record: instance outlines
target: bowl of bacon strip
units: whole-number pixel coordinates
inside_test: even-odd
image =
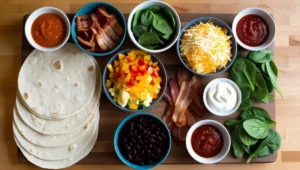
[[[163,120],[167,125],[171,133],[173,141],[176,143],[185,141],[188,130],[193,124],[200,120],[200,119],[207,111],[203,104],[202,98],[203,88],[200,88],[201,83],[200,76],[193,74],[186,69],[182,67],[178,69],[175,77],[170,79],[165,93],[164,94],[164,100],[168,103],[167,107],[163,116]]]
[[[126,21],[123,14],[116,7],[111,4],[103,2],[94,2],[86,5],[79,9],[75,15],[72,21],[71,30],[71,35],[74,42],[81,50],[93,56],[106,56],[113,53],[120,48],[124,41],[126,36]]]

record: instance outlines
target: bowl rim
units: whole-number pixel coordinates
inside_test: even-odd
[[[33,11],[28,17],[26,21],[23,29],[24,29],[25,36],[30,45],[34,48],[40,51],[47,52],[55,51],[59,49],[64,46],[67,42],[70,36],[70,29],[71,27],[70,22],[66,14],[61,10],[55,7],[49,6],[44,6],[46,7],[41,7]],[[33,22],[40,16],[46,13],[54,13],[50,11],[54,11],[60,14],[61,20],[62,18],[66,26],[66,34],[62,42],[56,46],[52,47],[44,47],[36,43],[34,39],[32,38],[31,29]],[[37,17],[33,19],[33,14],[39,13],[40,11],[40,13]],[[27,30],[28,27],[30,29],[29,32],[25,30]],[[32,22],[30,26],[29,23],[30,22],[31,22],[32,19]],[[50,12],[46,12],[48,9],[49,11]]]
[[[137,47],[142,50],[146,51],[150,53],[160,53],[165,51],[171,48],[177,41],[179,37],[181,29],[181,21],[179,16],[177,12],[172,6],[167,3],[163,1],[157,0],[153,0],[149,1],[146,1],[141,3],[135,7],[134,8],[130,13],[127,22],[127,28],[128,34],[131,40],[134,44]],[[135,38],[133,34],[131,26],[134,15],[138,9],[143,9],[140,7],[144,5],[145,4],[153,4],[151,5],[159,4],[163,4],[167,6],[174,16],[175,19],[177,23],[176,29],[177,35],[175,35],[173,40],[166,46],[163,48],[154,50],[148,49],[139,44]]]
[[[125,18],[122,12],[115,6],[107,2],[92,2],[85,4],[85,5],[78,9],[73,18],[71,22],[70,33],[71,31],[71,36],[74,43],[79,49],[88,54],[97,57],[101,57],[109,55],[115,52],[121,47],[124,42],[126,38],[127,32],[127,23]],[[79,14],[80,11],[90,6],[91,5],[102,5],[107,6],[116,10],[121,19],[124,24],[123,32],[124,30],[124,32],[122,37],[120,41],[117,46],[113,49],[109,51],[105,52],[98,53],[94,52],[90,52],[83,48],[79,43],[76,38],[77,33],[76,28],[76,18]]]
[[[243,12],[246,12],[246,14],[241,17],[241,18],[247,15],[254,14],[260,16],[260,15],[255,12],[250,12],[251,10],[255,11],[259,11],[263,13],[268,17],[270,22],[272,23],[272,28],[274,25],[274,35],[272,35],[271,41],[268,43],[266,43],[266,42],[258,46],[249,46],[242,42],[238,37],[236,33],[236,29],[231,30],[236,38],[236,42],[243,48],[247,50],[253,51],[257,51],[262,50],[267,48],[272,44],[274,43],[276,35],[276,24],[274,19],[270,13],[265,10],[261,8],[254,7],[250,7],[245,9],[244,9],[239,12],[234,18],[232,24],[232,28],[236,28],[237,25],[239,20],[237,20],[240,15],[242,15]],[[270,35],[271,34],[267,35],[270,36]]]
[[[230,68],[237,56],[238,47],[237,46],[237,42],[232,30],[228,24],[222,20],[214,17],[199,17],[197,18],[196,18],[187,23],[181,30],[179,35],[180,35],[177,41],[176,46],[177,55],[180,61],[186,69],[195,74],[201,76],[213,76],[217,75],[226,71]],[[216,24],[213,22],[214,20],[219,22],[225,25],[226,31],[227,29],[227,35],[228,33],[232,34],[231,37],[233,41],[232,42],[232,48],[233,52],[231,58],[231,60],[227,63],[226,67],[223,68],[214,73],[206,74],[199,73],[195,71],[188,66],[183,59],[183,58],[180,53],[180,47],[181,37],[182,37],[185,30],[186,30],[198,22],[200,22],[204,20],[211,20],[214,24],[219,26],[219,24]]]
[[[170,152],[172,143],[172,138],[169,130],[167,126],[164,121],[157,116],[153,114],[146,112],[138,112],[128,116],[124,119],[121,121],[116,130],[114,136],[114,148],[117,155],[122,162],[128,166],[135,169],[148,169],[153,168],[163,163],[168,156]],[[155,119],[156,119],[163,124],[163,126],[167,132],[168,139],[168,143],[169,145],[166,153],[163,159],[155,163],[143,166],[137,165],[130,162],[124,157],[123,156],[120,151],[118,146],[118,142],[119,134],[121,130],[128,121],[139,116],[149,116]]]
[[[200,163],[207,164],[213,164],[219,162],[224,159],[227,155],[230,149],[231,145],[231,138],[229,133],[227,129],[224,125],[219,122],[215,120],[209,119],[203,119],[205,120],[201,120],[195,123],[189,130],[186,137],[186,147],[189,154],[194,160]],[[225,136],[227,137],[226,139],[228,139],[228,145],[225,146],[225,143],[223,141],[223,150],[226,146],[225,150],[220,158],[213,161],[207,162],[199,160],[198,158],[205,159],[207,160],[215,158],[217,155],[213,157],[209,158],[202,157],[196,153],[194,151],[191,144],[191,139],[193,132],[199,127],[203,125],[212,125],[221,131],[223,137],[223,140],[225,141],[225,140]],[[221,150],[219,154],[223,151]],[[218,127],[214,126],[217,125],[218,125]],[[224,132],[223,134],[222,132],[223,130]]]
[[[211,113],[217,116],[223,117],[228,116],[232,114],[237,111],[238,108],[241,102],[241,99],[242,95],[240,89],[235,82],[228,78],[218,78],[211,80],[206,86],[203,93],[203,101],[205,106],[209,111]],[[224,82],[229,84],[233,86],[233,87],[236,91],[237,95],[237,102],[233,109],[227,112],[227,114],[222,114],[224,115],[218,114],[221,112],[219,111],[214,110],[208,105],[207,96],[206,98],[209,88],[214,84],[218,82]]]
[[[119,106],[112,98],[106,86],[105,87],[106,81],[108,76],[105,76],[108,74],[108,70],[107,67],[105,67],[103,71],[102,82],[103,90],[106,96],[110,102],[118,108],[124,111],[131,112],[142,112],[147,110],[155,106],[162,98],[164,93],[165,93],[167,86],[167,73],[164,65],[161,60],[157,56],[152,53],[148,53],[152,56],[150,57],[154,57],[157,62],[159,63],[160,67],[160,71],[165,75],[165,79],[162,80],[165,81],[165,85],[160,89],[161,95],[151,103],[149,107],[143,108],[145,109],[132,110],[128,108]],[[125,49],[114,54],[109,60],[106,65],[113,63],[114,60],[116,60],[119,54],[123,54],[135,49],[133,48],[128,48],[130,49]],[[140,50],[141,49],[136,49],[138,50]]]

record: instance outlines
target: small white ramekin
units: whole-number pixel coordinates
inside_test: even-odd
[[[240,89],[239,88],[232,80],[225,78],[217,78],[208,83],[204,90],[203,97],[203,101],[205,106],[209,111],[210,112],[215,115],[220,116],[227,116],[235,112],[238,108],[241,102],[241,98],[242,98]],[[209,106],[207,97],[208,93],[208,90],[212,87],[217,86],[215,85],[222,82],[225,82],[233,86],[233,87],[236,91],[237,95],[237,100],[236,104],[232,110],[228,111],[219,111],[215,110]]]
[[[218,122],[214,120],[206,119],[208,120],[202,120],[194,124],[189,130],[187,134],[186,141],[186,147],[191,157],[195,160],[200,163],[207,164],[211,164],[216,163],[222,160],[228,153],[230,149],[231,143],[231,139],[229,133],[225,127],[225,126]],[[223,137],[223,147],[219,154],[216,155],[216,156],[209,158],[202,157],[200,156],[193,150],[191,142],[192,135],[195,130],[202,125],[211,125],[217,128],[221,133]]]
[[[128,18],[127,26],[128,34],[132,42],[139,48],[150,53],[158,53],[163,52],[167,50],[173,46],[176,42],[178,40],[181,28],[181,22],[178,14],[174,8],[168,4],[162,1],[156,0],[150,0],[142,3],[135,7],[131,12]],[[137,42],[132,31],[132,23],[133,17],[137,10],[139,10],[151,7],[151,6],[156,5],[158,6],[169,10],[173,15],[177,24],[176,27],[175,33],[172,41],[166,46],[164,48],[151,50],[144,47]]]
[[[24,30],[25,32],[26,37],[29,43],[36,49],[42,51],[54,51],[62,47],[67,41],[70,35],[70,23],[68,18],[64,12],[59,9],[52,7],[43,7],[36,10],[32,13],[30,15],[27,19]],[[32,37],[31,31],[32,25],[36,18],[45,13],[52,13],[56,14],[62,18],[65,23],[66,27],[66,34],[63,41],[58,45],[54,47],[43,47],[36,43]]]
[[[272,16],[266,11],[262,9],[253,7],[252,8],[248,8],[243,10],[236,15],[233,21],[232,26],[232,30],[233,34],[235,37],[238,44],[245,49],[252,51],[257,51],[262,50],[267,48],[273,43],[275,39],[276,29],[276,25],[274,20]],[[268,37],[266,41],[262,45],[256,46],[249,46],[240,41],[240,40],[237,34],[236,29],[238,23],[240,19],[247,15],[251,15],[249,14],[254,14],[259,16],[263,18],[268,26]]]

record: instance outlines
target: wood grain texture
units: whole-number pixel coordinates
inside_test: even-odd
[[[300,0],[189,0],[167,0],[179,13],[226,13],[233,14],[245,8],[253,6],[262,8],[268,11],[274,15],[276,19],[277,30],[275,42],[275,48],[276,62],[279,68],[279,76],[278,83],[282,90],[286,95],[287,99],[283,100],[276,93],[276,113],[277,129],[282,137],[282,144],[276,163],[266,164],[256,164],[246,165],[242,164],[202,165],[163,165],[157,168],[162,170],[173,169],[188,169],[195,170],[201,168],[217,170],[237,170],[241,169],[248,170],[252,169],[275,170],[289,169],[287,170],[299,169],[300,165],[299,159],[300,145],[300,86],[300,56],[300,45],[299,41],[300,33]],[[21,55],[22,35],[22,19],[24,15],[31,12],[38,7],[47,6],[54,6],[61,9],[67,13],[74,13],[83,5],[92,0],[25,0],[0,0],[0,116],[1,120],[0,125],[0,169],[34,170],[39,168],[29,164],[20,164],[16,155],[17,148],[13,140],[11,127],[12,117],[12,110],[15,98],[17,81],[17,75],[21,64],[20,59]],[[127,13],[131,11],[142,0],[110,0],[110,2],[118,7],[122,12]],[[99,169],[130,169],[122,165],[75,165],[68,169],[84,169],[88,170]],[[101,150],[102,148],[96,148]]]

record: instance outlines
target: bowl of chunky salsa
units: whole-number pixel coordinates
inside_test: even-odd
[[[216,121],[212,120],[203,120],[194,124],[189,130],[186,139],[186,146],[189,153],[192,158],[197,161],[201,163],[207,164],[211,164],[216,163],[220,161],[227,155],[230,148],[231,141],[230,136],[226,128],[220,123]]]
[[[58,49],[64,45],[67,41],[69,37],[70,33],[70,24],[68,19],[66,15],[60,10],[56,8],[50,7],[44,7],[38,9],[31,14],[28,18],[25,25],[25,34],[27,39],[32,46],[37,49],[43,51],[53,51]]]
[[[275,38],[276,27],[275,26],[275,22],[272,16],[267,12],[261,9],[257,8],[248,8],[238,13],[234,19],[232,26],[232,30],[238,44],[242,47],[248,50],[255,51],[261,50],[269,47],[273,42]]]

